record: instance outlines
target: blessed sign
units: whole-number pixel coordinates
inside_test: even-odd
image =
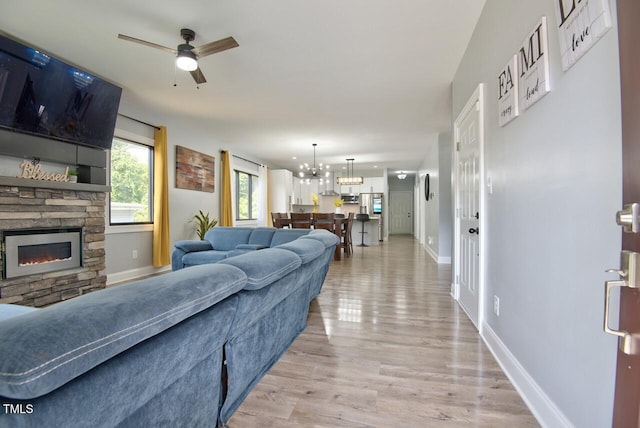
[[[518,104],[518,78],[517,57],[515,54],[502,70],[498,76],[498,87],[499,91],[498,102],[498,122],[501,127],[505,125],[519,115]]]
[[[60,182],[69,182],[69,169],[70,168],[66,167],[64,173],[59,173],[43,171],[41,170],[41,166],[39,163],[35,163],[28,161],[24,161],[19,165],[21,172],[18,178],[23,178],[37,180]]]
[[[546,17],[542,17],[534,29],[523,42],[517,54],[518,58],[518,79],[519,105],[526,109],[537,101],[550,91],[549,70],[549,61]]]
[[[581,58],[612,26],[612,21],[609,0],[556,0],[556,13],[559,30],[559,39],[563,70],[567,70]]]

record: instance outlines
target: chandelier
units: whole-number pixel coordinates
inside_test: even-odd
[[[311,167],[308,163],[300,164],[300,170],[298,176],[302,179],[306,180],[308,185],[312,179],[318,179],[320,185],[323,185],[326,178],[330,177],[329,165],[324,165],[320,162],[316,167],[316,148],[317,144],[313,142],[313,163]]]
[[[354,159],[350,158],[346,159],[347,163],[347,176],[339,177],[337,179],[337,184],[342,185],[359,185],[363,183],[363,177],[359,176],[354,176],[354,169],[353,165]]]

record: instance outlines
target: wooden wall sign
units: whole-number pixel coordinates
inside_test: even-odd
[[[518,102],[518,58],[515,54],[502,70],[498,76],[498,122],[501,127],[505,125],[519,115]]]
[[[215,158],[211,156],[188,149],[180,146],[176,146],[176,188],[195,190],[214,193],[215,179],[214,171],[215,163]]]
[[[582,57],[612,26],[612,21],[609,0],[555,0],[556,15],[559,31],[558,31],[563,70],[566,71]]]
[[[529,35],[523,42],[517,54],[518,58],[518,76],[519,106],[526,109],[536,102],[550,91],[549,70],[549,60],[546,17],[543,16]]]

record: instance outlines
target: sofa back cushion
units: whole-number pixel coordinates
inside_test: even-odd
[[[246,275],[236,267],[217,264],[207,264],[177,271],[147,279],[91,293],[0,322],[0,396],[17,399],[31,399],[52,391],[116,355],[206,309],[243,289],[247,279]]]
[[[222,264],[231,265],[238,268],[244,272],[247,277],[247,283],[244,290],[257,290],[267,286],[277,281],[301,266],[301,259],[295,254],[286,250],[274,248],[269,248],[263,250],[246,253],[235,257],[231,257],[221,261],[217,264]]]
[[[264,248],[269,247],[275,232],[278,229],[271,227],[256,227],[251,233],[249,239],[248,244],[255,245]]]
[[[272,239],[270,246],[273,247],[295,240],[300,237],[308,234],[312,231],[309,229],[277,229]]]
[[[306,264],[320,257],[326,249],[324,245],[319,241],[308,239],[298,239],[291,242],[279,245],[277,248],[292,251],[301,258],[302,264]]]
[[[210,242],[214,250],[229,251],[234,249],[239,244],[247,244],[250,236],[254,228],[250,227],[214,227],[205,234],[205,239]]]

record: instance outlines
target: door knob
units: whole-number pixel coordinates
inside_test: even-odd
[[[478,234],[479,236],[479,227],[477,228],[470,228],[468,232],[471,234]]]
[[[623,227],[623,231],[629,233],[636,233],[640,232],[640,204],[636,203],[632,203],[624,206],[622,210],[617,212],[616,216],[616,220],[617,224]]]

